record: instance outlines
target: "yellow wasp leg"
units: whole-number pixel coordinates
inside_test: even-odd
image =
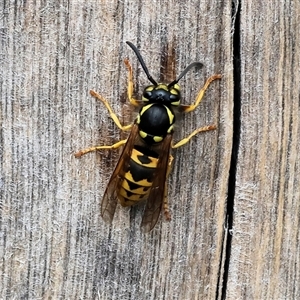
[[[118,148],[122,146],[126,143],[127,139],[123,140],[122,140],[112,145],[108,146],[105,145],[101,146],[95,146],[85,149],[82,150],[74,154],[76,158],[78,158],[90,152],[96,151],[98,150],[109,149],[113,150]]]
[[[121,125],[121,124],[117,116],[112,110],[112,109],[109,104],[107,100],[102,96],[96,92],[92,90],[90,90],[90,95],[94,97],[102,102],[108,110],[111,117],[117,126],[123,131],[125,131],[130,130],[133,124],[130,124],[125,126]]]
[[[163,208],[165,217],[168,222],[171,218],[168,205],[167,190],[167,180],[166,180],[165,184],[164,195]],[[173,158],[174,159],[172,155],[170,155],[169,158],[168,166],[167,170],[166,179],[167,179],[169,175],[172,167]]]
[[[201,90],[199,92],[197,96],[194,104],[190,105],[182,105],[181,109],[183,110],[181,111],[188,113],[186,112],[190,112],[194,110],[195,110],[200,103],[204,95],[206,90],[207,90],[209,86],[214,80],[219,79],[223,76],[220,74],[215,74],[208,78],[205,84]]]
[[[133,84],[133,74],[132,67],[128,59],[124,59],[125,66],[127,67],[128,71],[128,86],[127,90],[128,98],[131,104],[135,106],[140,106],[142,102],[142,101],[137,100],[133,98],[134,85]]]
[[[216,129],[217,128],[216,125],[211,125],[203,127],[197,129],[190,134],[190,135],[178,142],[174,145],[172,145],[172,148],[178,148],[184,145],[189,142],[192,137],[201,132],[203,132]]]

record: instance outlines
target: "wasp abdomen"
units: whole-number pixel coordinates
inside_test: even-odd
[[[154,174],[156,170],[158,161],[158,154],[154,151],[142,146],[135,146],[132,151],[131,157],[126,171],[120,185],[118,193],[118,197],[122,206],[131,206],[136,204],[140,201],[147,199],[148,196],[153,183]]]

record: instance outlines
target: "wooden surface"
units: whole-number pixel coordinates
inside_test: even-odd
[[[241,4],[240,29],[233,34],[235,27],[231,2],[215,1],[148,2],[112,1],[28,1],[16,3],[1,2],[0,19],[1,156],[0,201],[0,299],[296,299],[300,298],[299,197],[299,163],[300,27],[299,23],[300,9],[298,2]],[[192,61],[201,61],[205,67],[199,72],[191,71],[181,81],[183,103],[191,103],[207,77],[215,73],[223,73],[223,79],[212,84],[198,109],[193,113],[186,115],[177,127],[176,140],[203,125],[217,124],[218,130],[199,135],[188,144],[173,152],[175,163],[169,179],[169,200],[172,220],[167,222],[161,218],[151,234],[141,233],[140,226],[143,208],[136,207],[130,211],[118,207],[112,226],[104,223],[100,216],[101,197],[119,155],[118,151],[91,153],[79,159],[74,159],[73,152],[92,145],[112,144],[123,137],[103,106],[88,94],[93,88],[109,100],[114,110],[125,124],[133,122],[135,114],[126,103],[127,74],[122,60],[128,57],[133,64],[137,95],[141,95],[143,87],[149,83],[131,49],[125,43],[128,39],[139,47],[153,78],[172,77],[167,68],[172,63],[177,75]],[[241,69],[234,78],[233,48]],[[233,43],[237,36],[240,40],[240,50]],[[232,143],[238,156],[232,156]]]
[[[233,233],[227,289],[227,299],[300,299],[300,230],[300,191],[299,187],[300,173],[300,107],[300,57],[299,53],[300,37],[300,27],[299,23],[300,9],[300,2],[286,1],[280,4],[271,3],[267,6],[263,1],[253,6],[247,1],[241,7],[241,33],[240,38],[241,48],[241,69],[240,92],[241,105],[240,120],[241,126],[235,191]]]

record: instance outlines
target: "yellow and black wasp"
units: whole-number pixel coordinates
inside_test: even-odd
[[[152,78],[138,49],[130,42],[126,42],[135,53],[144,71],[152,85],[147,86],[143,91],[142,100],[133,99],[133,71],[128,59],[123,60],[128,70],[128,87],[127,91],[129,100],[132,105],[141,108],[133,124],[123,126],[116,115],[112,110],[107,100],[94,91],[90,91],[91,95],[99,100],[106,106],[112,119],[122,131],[130,130],[129,137],[110,146],[95,146],[79,151],[74,156],[78,158],[85,154],[96,150],[111,149],[116,149],[124,145],[122,153],[115,169],[110,179],[104,194],[101,207],[101,214],[104,220],[111,222],[113,218],[118,200],[122,206],[131,206],[143,201],[147,201],[141,224],[145,232],[153,229],[163,208],[166,219],[170,219],[167,200],[167,190],[166,179],[170,172],[173,158],[170,154],[170,149],[179,147],[185,144],[198,133],[216,129],[215,125],[198,128],[185,138],[174,144],[172,139],[175,121],[175,110],[186,113],[195,110],[198,106],[211,82],[222,77],[218,74],[211,76],[206,82],[203,88],[199,92],[193,105],[180,105],[181,95],[178,81],[193,67],[202,68],[202,64],[198,62],[192,63],[181,73],[177,79],[168,84],[158,83]]]

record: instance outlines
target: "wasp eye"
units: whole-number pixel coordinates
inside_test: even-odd
[[[144,91],[143,96],[144,98],[149,99],[151,98],[152,94],[152,92],[150,91]]]
[[[178,95],[175,95],[171,94],[170,97],[171,102],[173,102],[181,99],[180,98]]]

